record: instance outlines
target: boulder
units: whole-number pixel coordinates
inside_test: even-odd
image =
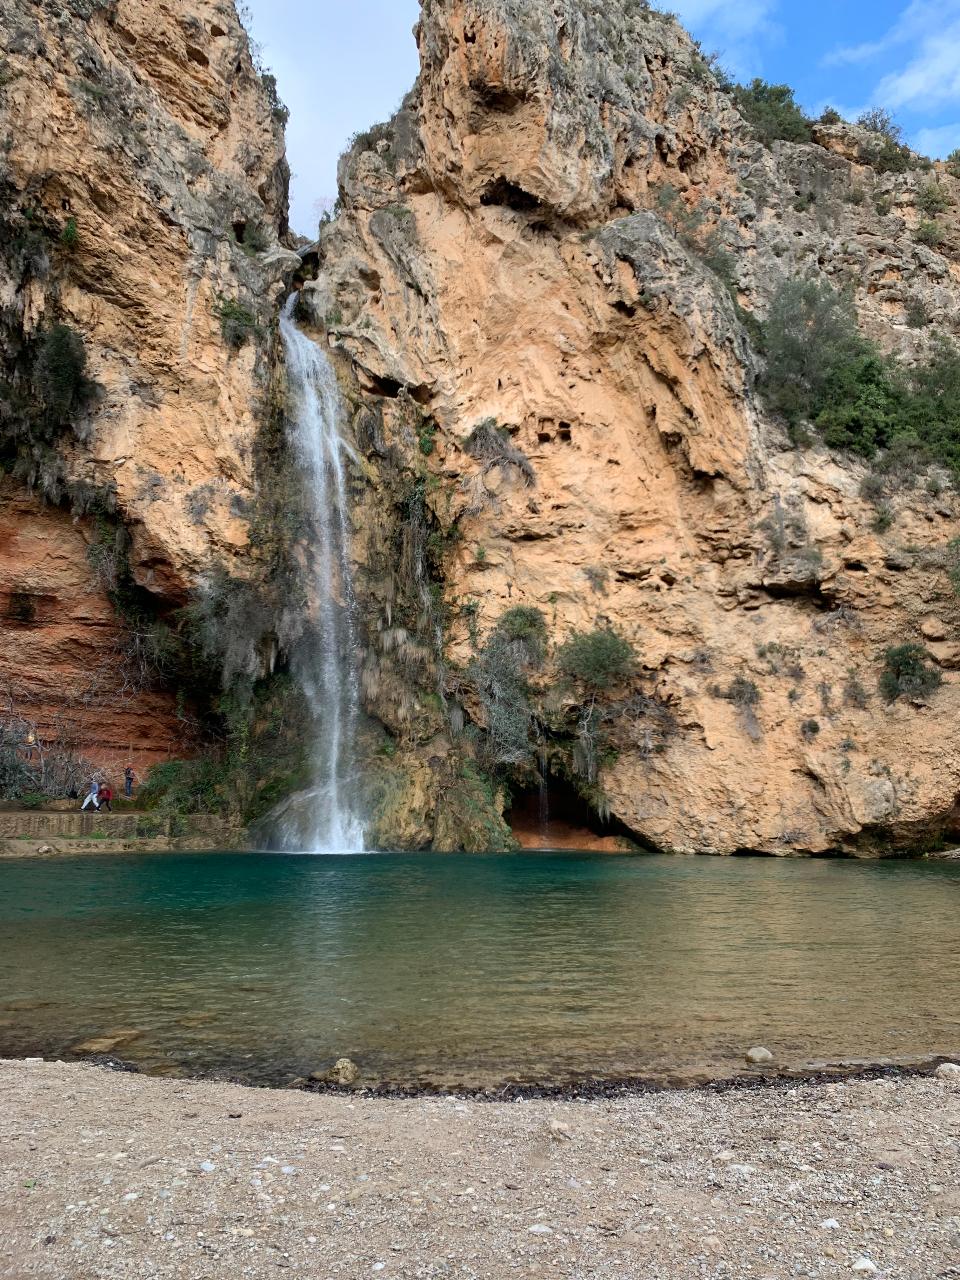
[[[348,1058],[344,1057],[337,1060],[329,1076],[335,1083],[345,1086],[354,1085],[360,1077],[360,1071],[357,1065]]]
[[[759,1045],[748,1050],[745,1056],[747,1062],[753,1065],[765,1065],[774,1061],[774,1055],[766,1048]]]

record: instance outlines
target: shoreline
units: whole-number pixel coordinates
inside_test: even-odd
[[[554,1102],[600,1101],[663,1094],[722,1094],[797,1086],[819,1087],[837,1084],[885,1080],[894,1082],[934,1078],[940,1065],[960,1061],[960,1053],[936,1052],[895,1059],[886,1057],[746,1066],[732,1073],[711,1073],[707,1067],[688,1067],[652,1074],[571,1077],[541,1080],[509,1079],[494,1083],[440,1082],[423,1078],[412,1080],[394,1079],[364,1080],[363,1075],[353,1084],[341,1083],[332,1078],[292,1077],[288,1080],[244,1078],[235,1072],[153,1071],[116,1052],[87,1053],[67,1056],[41,1051],[12,1052],[0,1043],[0,1063],[54,1064],[69,1067],[87,1067],[146,1079],[209,1085],[226,1085],[257,1090],[378,1101],[409,1101],[453,1098],[486,1104],[535,1101]]]
[[[190,853],[293,857],[343,856],[348,857],[433,855],[435,850],[367,850],[360,854],[317,854],[307,851],[272,850],[255,847],[244,829],[234,828],[230,830],[231,847],[214,847],[207,836],[173,836],[113,838],[96,834],[66,838],[54,836],[0,837],[0,861],[45,859],[52,860],[97,854],[134,856],[163,853]],[[445,853],[439,856],[454,858],[515,856],[522,857],[542,856],[624,858],[666,857],[680,859],[737,859],[750,858],[790,862],[818,861],[875,862],[960,862],[960,847],[939,851],[880,853],[835,851],[774,854],[748,850],[726,853],[702,852],[688,853],[632,848],[583,849],[522,846],[508,852],[467,852]]]
[[[952,1080],[924,1077],[774,1084],[762,1089],[667,1091],[607,1099],[484,1101],[453,1097],[392,1099],[247,1088],[235,1084],[160,1079],[88,1065],[3,1060],[0,1075],[6,1105],[0,1117],[0,1275],[110,1275],[112,1280],[267,1277],[281,1269],[310,1280],[456,1275],[478,1280],[559,1276],[575,1280],[756,1277],[876,1275],[883,1280],[929,1280],[957,1261],[960,1200],[960,1088]]]

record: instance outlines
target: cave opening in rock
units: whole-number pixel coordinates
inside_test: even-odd
[[[550,775],[544,786],[534,786],[515,791],[511,806],[504,816],[519,844],[523,849],[598,851],[616,852],[636,844],[636,836],[622,823],[615,819],[604,820],[588,802],[582,798],[570,782]]]

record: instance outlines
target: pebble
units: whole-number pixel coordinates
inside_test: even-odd
[[[837,1230],[840,1226],[839,1222],[834,1218],[828,1218],[819,1223],[821,1230]]]
[[[771,1063],[774,1059],[774,1055],[767,1048],[760,1046],[755,1046],[748,1050],[745,1056],[748,1062],[755,1065]]]
[[[935,1073],[938,1079],[952,1083],[960,1083],[960,1064],[949,1062],[939,1065]]]
[[[204,1172],[214,1172],[217,1166],[211,1161],[202,1161],[199,1167]]]
[[[866,1257],[861,1257],[853,1263],[852,1270],[856,1273],[862,1275],[872,1275],[878,1273],[878,1266]]]
[[[552,1234],[552,1229],[545,1225],[537,1224],[528,1228],[529,1233],[541,1235],[547,1235]]]

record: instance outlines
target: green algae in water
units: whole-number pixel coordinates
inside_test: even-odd
[[[83,1043],[149,1070],[209,1074],[271,1084],[325,1070],[341,1055],[358,1061],[367,1080],[482,1085],[516,1079],[541,1081],[735,1070],[748,1046],[764,1043],[787,1065],[816,1060],[907,1058],[960,1051],[960,868],[957,864],[556,855],[308,857],[168,854],[4,862],[0,867],[0,1053],[77,1056]]]

